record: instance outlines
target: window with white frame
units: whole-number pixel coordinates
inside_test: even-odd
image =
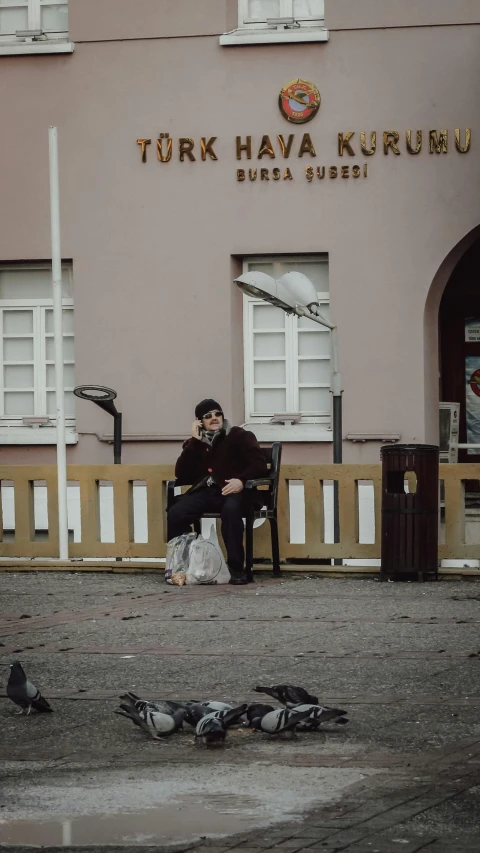
[[[10,266],[0,265],[0,429],[17,427],[32,430],[28,423],[31,418],[48,418],[47,425],[54,426],[56,413],[53,308],[51,266],[37,264],[19,264]],[[64,362],[65,408],[67,426],[75,427],[75,411],[73,390],[75,382],[72,270],[71,265],[64,265],[62,269],[63,291],[63,342]],[[44,432],[43,427],[35,432]]]
[[[239,0],[239,27],[262,28],[269,26],[268,21],[273,21],[284,18],[293,18],[296,26],[302,27],[323,26],[324,18],[324,0]]]
[[[286,314],[283,310],[251,297],[244,296],[245,406],[245,422],[269,423],[274,415],[285,413],[302,414],[302,423],[322,423],[329,427],[331,410],[330,391],[330,335],[329,330],[310,320]],[[328,259],[324,256],[288,258],[259,257],[246,260],[243,271],[260,270],[278,279],[288,271],[298,271],[307,276],[316,287],[322,312],[328,319],[329,308]]]
[[[15,40],[33,40],[37,41],[62,40],[68,38],[68,3],[63,0],[0,0],[0,43]]]

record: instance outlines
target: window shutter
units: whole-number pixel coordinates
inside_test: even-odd
[[[304,417],[328,423],[330,418],[330,335],[329,330],[306,318],[298,318],[260,300],[244,296],[245,400],[246,417],[268,422],[273,415],[287,412],[301,413]],[[317,289],[322,312],[328,317],[329,288],[328,279],[328,264],[325,258],[295,257],[289,259],[265,257],[245,261],[245,269],[262,271],[278,279],[287,271],[298,271],[308,276]]]
[[[294,18],[304,26],[323,22],[324,16],[324,0],[238,0],[239,20],[239,26],[265,27],[267,19]]]
[[[323,19],[324,15],[324,0],[293,0],[293,8],[292,13],[294,18],[299,19]]]
[[[0,267],[0,414],[3,426],[22,426],[22,418],[29,416],[55,416],[55,369],[51,270],[47,265],[21,265]],[[75,413],[73,389],[75,384],[74,336],[71,268],[65,265],[62,270],[62,279],[64,299],[63,319],[64,337],[64,372],[66,416],[73,425]]]
[[[68,33],[68,4],[62,0],[40,0],[41,28],[48,33]]]
[[[263,21],[267,18],[276,18],[281,17],[281,0],[248,0],[248,5],[247,9],[248,19],[253,21],[256,20]]]
[[[16,30],[24,30],[28,29],[28,0],[0,0],[0,34],[15,36]]]
[[[49,34],[55,39],[61,36],[64,37],[68,35],[68,3],[63,0],[0,0],[0,35],[5,40],[9,41],[14,40],[17,31],[43,30],[44,33]]]

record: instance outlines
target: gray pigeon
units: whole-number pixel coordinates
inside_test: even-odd
[[[315,730],[324,722],[332,719],[335,723],[343,718],[347,713],[347,711],[335,708],[312,704],[301,704],[293,707],[292,711],[299,712],[310,711],[310,716],[304,721],[299,723],[298,730]]]
[[[251,703],[248,707],[246,713],[247,719],[249,724],[251,724],[252,720],[257,717],[264,717],[267,713],[276,710],[273,706],[267,704],[257,703]]]
[[[184,721],[192,727],[196,727],[200,720],[204,717],[212,713],[205,704],[197,703],[193,703],[187,706],[185,713]]]
[[[223,720],[217,718],[213,713],[205,716],[197,723],[195,737],[203,740],[205,746],[219,745],[223,743],[226,736],[227,730]]]
[[[22,710],[18,713],[23,714],[25,710],[28,716],[31,712],[32,708],[41,713],[46,712],[51,712],[53,710],[48,702],[42,695],[35,685],[28,680],[20,662],[16,661],[11,666],[11,670],[7,686],[7,696],[16,704],[20,706]]]
[[[213,718],[219,719],[227,729],[231,726],[239,722],[246,711],[248,706],[246,702],[237,708],[233,708],[229,710],[222,710],[214,711],[204,716],[202,719]]]
[[[268,712],[267,714],[252,719],[250,725],[255,729],[271,735],[277,735],[286,732],[292,732],[294,735],[296,726],[303,721],[308,719],[310,715],[310,710],[298,712],[283,708]]]
[[[286,707],[291,708],[301,703],[318,705],[318,697],[308,694],[308,691],[301,687],[283,684],[270,687],[257,686],[253,689],[257,692],[269,695],[280,702]]]
[[[139,713],[146,709],[150,711],[157,711],[165,714],[172,715],[176,710],[185,709],[186,705],[178,702],[167,700],[160,700],[154,701],[142,699],[132,692],[127,692],[119,697],[128,705],[134,707]]]
[[[223,702],[204,700],[197,704],[203,705],[209,709],[209,711],[226,711],[231,710],[233,706]]]
[[[150,735],[153,739],[158,740],[171,735],[183,726],[184,710],[180,709],[176,711],[171,715],[156,711],[149,710],[146,708],[139,713],[133,705],[122,704],[114,712],[131,720],[137,726]]]

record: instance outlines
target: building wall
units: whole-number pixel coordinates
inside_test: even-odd
[[[72,38],[76,43],[100,41],[179,38],[208,36],[223,33],[228,29],[229,19],[229,4],[223,0],[203,0],[193,3],[189,0],[119,0],[73,0],[70,12],[70,30]]]
[[[126,433],[163,436],[164,441],[127,443],[125,462],[171,462],[179,448],[178,436],[188,435],[194,406],[203,396],[216,396],[239,423],[243,417],[242,298],[231,282],[243,255],[329,252],[331,313],[339,328],[344,391],[344,433],[400,433],[403,441],[435,441],[431,388],[426,388],[424,312],[430,286],[448,253],[478,224],[479,161],[475,153],[480,130],[477,98],[479,13],[474,0],[425,0],[420,4],[382,0],[326,0],[326,21],[331,30],[329,43],[220,47],[218,35],[232,25],[233,3],[215,0],[70,0],[72,56],[0,56],[2,203],[0,260],[48,259],[50,252],[48,193],[48,125],[59,126],[63,257],[73,259],[76,336],[76,380],[115,387]],[[110,461],[112,449],[94,436],[113,431],[109,418],[89,403],[77,403],[78,446],[68,449],[71,462]],[[283,84],[297,76],[315,82],[323,96],[319,115],[306,126],[290,126],[278,111],[278,94]],[[368,163],[368,178],[306,181],[305,167],[353,165]],[[252,135],[254,153],[267,133],[275,144],[276,158],[237,162],[235,137]],[[237,168],[291,167],[293,181],[237,182]],[[330,461],[331,444],[288,445],[287,461]],[[5,462],[53,461],[52,448],[3,448]],[[378,461],[378,444],[344,444],[348,461]],[[428,153],[429,130],[449,129],[449,154]],[[164,165],[155,158],[158,133],[169,133],[174,141],[174,158]],[[423,129],[425,149],[416,157],[406,152],[405,131]],[[378,131],[377,152],[371,158],[360,154],[359,131]],[[454,128],[472,128],[472,150],[466,155],[455,151]],[[178,161],[178,137],[194,138],[197,161]],[[383,131],[398,130],[401,155],[383,154]],[[356,157],[338,157],[338,132],[351,132]],[[218,161],[199,159],[200,137],[214,137]],[[289,162],[282,159],[276,134],[296,133]],[[309,132],[318,156],[298,158],[299,142]],[[137,138],[153,139],[143,164]]]
[[[348,30],[393,27],[453,26],[480,23],[480,10],[476,0],[458,0],[454,3],[449,0],[402,0],[401,4],[394,0],[326,0],[325,9],[325,25],[332,30]]]

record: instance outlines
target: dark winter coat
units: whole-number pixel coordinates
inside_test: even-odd
[[[214,438],[213,442],[191,438],[184,443],[182,453],[176,462],[175,475],[179,485],[199,485],[211,475],[219,488],[224,488],[227,479],[239,479],[244,483],[250,479],[262,478],[268,475],[267,465],[261,449],[254,434],[240,427],[233,426]]]

